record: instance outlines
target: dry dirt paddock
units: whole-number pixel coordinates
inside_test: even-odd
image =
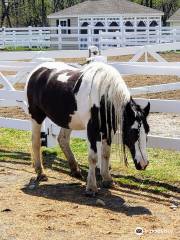
[[[180,208],[172,208],[172,203],[180,204],[179,190],[173,192],[154,194],[148,191],[141,191],[122,187],[117,184],[112,190],[101,189],[96,198],[89,198],[84,196],[85,182],[73,178],[66,173],[48,170],[49,182],[43,183],[35,190],[29,190],[26,185],[34,174],[32,167],[27,165],[0,162],[0,240],[62,240],[67,239],[78,240],[93,240],[97,239],[112,240],[134,240],[138,239],[151,240],[169,240],[180,239]],[[180,135],[180,117],[177,115],[163,115],[157,114],[151,116],[150,120],[155,133],[163,133],[164,124],[169,121],[168,126],[172,135],[172,125],[176,126],[173,135]],[[133,76],[124,78],[129,87],[180,81],[178,77],[146,76]],[[27,118],[21,110],[17,108],[0,108],[0,115],[8,117]],[[171,99],[180,99],[180,91],[175,91],[167,93],[151,95],[144,97]],[[135,233],[136,227],[141,227],[144,232],[141,236]],[[97,206],[97,199],[102,199],[105,206]],[[17,84],[17,89],[22,89],[23,86]],[[162,124],[157,129],[156,127],[160,120]],[[172,56],[167,55],[172,61]]]
[[[171,208],[173,200],[179,203],[180,199],[178,193],[172,192],[161,194],[153,194],[147,191],[140,191],[121,187],[116,185],[112,190],[101,189],[97,198],[94,198],[89,198],[84,196],[85,182],[75,179],[64,173],[48,170],[49,182],[40,184],[38,188],[34,190],[29,190],[26,184],[33,175],[32,167],[19,164],[15,165],[10,163],[0,163],[0,239],[3,240],[42,240],[46,239],[57,240],[71,239],[75,240],[80,239],[84,240],[88,239],[123,240],[134,240],[138,239],[151,240],[169,240],[180,239],[180,208]],[[145,233],[139,237],[135,232],[136,227],[141,227]],[[97,206],[97,199],[103,200],[105,206]]]

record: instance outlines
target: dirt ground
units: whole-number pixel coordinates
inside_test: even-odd
[[[140,239],[153,240],[180,239],[180,207],[175,207],[180,205],[180,198],[177,192],[173,192],[157,194],[153,194],[147,191],[139,191],[125,188],[115,185],[113,190],[100,189],[98,196],[95,198],[89,198],[84,195],[85,186],[85,182],[75,179],[64,173],[48,170],[49,182],[42,183],[34,190],[29,190],[27,184],[30,178],[34,175],[31,167],[25,165],[6,163],[0,163],[0,226],[0,240],[32,240],[51,239],[55,240],[74,239],[93,239],[129,240]],[[143,235],[140,236],[135,233],[136,228],[143,228]],[[98,206],[96,200],[100,199],[104,202],[105,206]],[[175,190],[180,192],[179,187]]]

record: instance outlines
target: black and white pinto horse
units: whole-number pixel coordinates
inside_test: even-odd
[[[136,169],[141,170],[145,169],[148,164],[146,149],[147,135],[149,131],[149,126],[147,122],[147,118],[150,108],[150,103],[143,109],[138,105],[134,101],[131,97],[126,85],[118,71],[111,66],[103,63],[91,63],[85,66],[80,70],[64,63],[50,63],[44,63],[39,66],[31,73],[26,87],[29,110],[32,120],[32,144],[34,165],[38,181],[47,180],[41,159],[40,149],[41,145],[40,140],[41,130],[41,126],[45,118],[48,117],[61,128],[58,138],[59,144],[68,160],[71,172],[76,177],[80,176],[80,170],[69,145],[71,131],[86,129],[87,134],[89,153],[88,151],[89,168],[86,191],[87,193],[92,195],[98,191],[96,181],[95,170],[98,158],[97,149],[97,142],[101,142],[101,158],[100,171],[104,185],[108,185],[112,183],[112,178],[109,171],[110,148],[114,134],[118,131],[121,135],[123,146],[128,146],[135,164]]]

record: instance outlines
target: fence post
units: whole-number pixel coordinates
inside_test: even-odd
[[[103,33],[101,29],[99,32],[99,47],[100,53],[103,49],[103,36],[102,35]]]
[[[50,119],[47,118],[44,122],[43,126],[42,131],[44,134],[46,138],[46,141],[47,147],[52,147],[57,145],[57,136],[52,133],[52,129],[53,125]]]
[[[121,37],[122,41],[121,40],[122,47],[125,47],[126,44],[125,43],[126,41],[125,36],[126,38],[125,33],[125,25],[124,27],[122,23],[121,28],[121,33],[122,39]]]
[[[32,40],[32,27],[30,26],[28,26],[28,30],[29,40],[29,48],[32,48],[32,42],[31,44]]]
[[[134,40],[136,47],[138,45],[137,36],[138,35],[137,30],[137,26],[135,22],[134,31],[134,38],[135,42]],[[132,28],[133,30],[133,27]]]
[[[91,46],[93,41],[92,42],[93,39],[91,30],[91,26],[89,24],[88,27],[88,47]]]
[[[162,30],[161,26],[158,26],[159,36],[159,43],[162,43]]]
[[[176,42],[177,41],[176,37],[177,39],[176,34],[177,29],[175,28],[173,28],[173,42]]]
[[[16,32],[14,30],[12,33],[13,45],[16,50],[17,45],[16,38]]]
[[[6,46],[6,28],[4,26],[2,29],[2,36],[3,48],[7,47]]]
[[[61,25],[59,25],[58,28],[58,49],[62,49],[62,43],[61,30]]]
[[[158,45],[160,41],[159,36],[159,26],[157,26],[155,31],[156,33],[156,42]]]
[[[42,50],[42,42],[43,38],[42,29],[40,29],[39,32],[39,46]]]
[[[120,48],[120,32],[118,31],[116,31],[117,36],[116,39],[117,47]]]
[[[149,43],[149,26],[150,25],[146,26],[146,39],[148,45]]]

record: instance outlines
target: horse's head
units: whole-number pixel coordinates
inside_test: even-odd
[[[137,170],[144,170],[147,166],[149,162],[148,161],[147,153],[146,149],[147,141],[147,135],[149,131],[149,126],[147,122],[147,117],[149,113],[150,109],[150,103],[143,109],[133,101],[132,97],[131,99],[126,106],[124,110],[123,131],[123,144],[127,146],[129,148]]]

